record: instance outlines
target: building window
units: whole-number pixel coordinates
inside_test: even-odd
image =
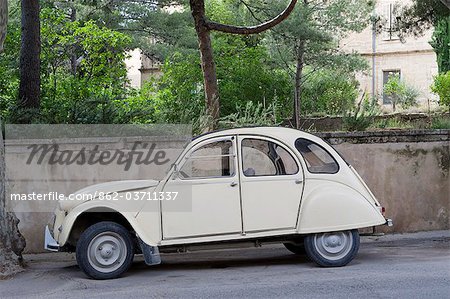
[[[395,4],[387,4],[383,6],[383,16],[385,24],[384,23],[383,30],[383,40],[388,41],[394,40],[398,40],[399,38],[399,32],[397,24],[397,19],[398,15]]]
[[[389,70],[387,71],[383,71],[383,90],[384,92],[384,88],[389,80],[390,77],[395,76],[401,78],[401,71],[399,70]],[[391,104],[391,100],[389,96],[387,96],[383,91],[383,103],[384,105]]]

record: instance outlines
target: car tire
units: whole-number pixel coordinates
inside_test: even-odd
[[[114,222],[104,221],[95,224],[87,228],[81,235],[77,243],[76,250],[76,256],[77,262],[82,271],[88,276],[92,278],[101,280],[106,279],[112,279],[120,277],[123,273],[127,271],[131,265],[134,257],[134,245],[130,232],[124,227]]]
[[[358,230],[353,230],[312,234],[305,237],[304,241],[306,253],[311,260],[320,266],[325,267],[339,267],[347,265],[356,255],[359,249],[360,241]]]
[[[303,255],[306,253],[304,245],[304,243],[283,243],[286,249],[293,253],[297,255]]]

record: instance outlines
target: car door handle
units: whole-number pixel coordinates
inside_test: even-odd
[[[301,184],[303,181],[303,179],[296,179],[295,182],[297,184]]]
[[[231,182],[230,185],[232,187],[234,187],[238,185],[238,183],[236,182]]]

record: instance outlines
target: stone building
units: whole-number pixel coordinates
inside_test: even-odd
[[[158,78],[162,75],[161,68],[161,63],[155,59],[149,57],[139,49],[136,49],[129,52],[129,57],[125,61],[128,70],[127,75],[130,82],[130,86],[137,88],[139,88],[147,81],[151,78]]]
[[[418,102],[420,110],[426,110],[431,109],[436,106],[437,96],[431,93],[430,86],[433,82],[433,78],[438,72],[438,68],[436,60],[436,55],[428,41],[431,40],[433,29],[426,31],[424,35],[419,37],[407,37],[401,40],[395,29],[396,11],[396,4],[405,5],[411,0],[396,1],[392,0],[377,0],[375,13],[382,20],[379,25],[382,32],[376,33],[372,25],[360,33],[353,34],[340,42],[340,47],[348,52],[355,51],[359,53],[368,60],[371,69],[365,74],[358,75],[358,80],[360,84],[361,91],[378,97],[380,103],[385,111],[391,111],[390,99],[383,94],[383,88],[387,81],[390,74],[397,74],[408,84],[416,88],[419,92]]]

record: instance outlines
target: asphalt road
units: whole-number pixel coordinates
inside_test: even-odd
[[[107,281],[98,281],[87,279],[77,266],[73,256],[68,254],[43,254],[26,256],[28,267],[26,271],[9,280],[0,281],[0,298],[154,298],[195,298],[224,297],[228,298],[249,297],[267,298],[276,297],[303,298],[450,298],[450,231],[424,233],[378,237],[363,238],[359,254],[353,262],[343,268],[318,268],[303,256],[295,256],[278,244],[259,248],[226,250],[164,255],[162,265],[147,268],[141,258],[137,258],[131,269],[123,278]]]

